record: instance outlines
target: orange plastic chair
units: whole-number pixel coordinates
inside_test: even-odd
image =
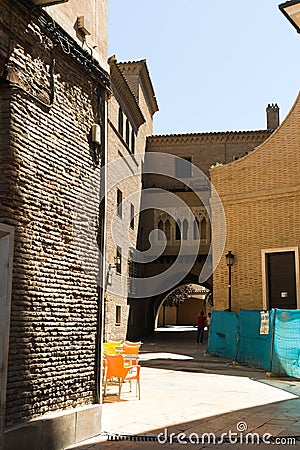
[[[104,385],[104,396],[106,396],[107,386],[107,382],[112,379],[117,378],[119,381],[119,390],[118,397],[120,401],[122,383],[127,380],[131,382],[133,380],[137,380],[137,390],[139,400],[140,398],[140,366],[136,364],[134,365],[125,366],[123,354],[113,355],[107,355],[105,356],[106,360],[106,365]]]
[[[140,345],[143,343],[141,341],[135,342],[130,341],[126,340],[125,339],[125,343],[129,345],[134,345],[135,346],[139,344]]]
[[[135,343],[127,341],[126,340],[122,347],[124,355],[125,360],[125,364],[138,364],[138,357],[139,351],[141,344],[141,342],[137,342]],[[125,357],[128,355],[128,358]]]

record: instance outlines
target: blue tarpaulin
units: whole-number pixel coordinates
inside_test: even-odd
[[[272,363],[271,370],[273,373],[284,374],[294,377],[300,378],[300,310],[289,310],[277,309],[275,316],[274,342],[273,347]]]
[[[240,363],[265,369],[265,370],[270,371],[271,361],[272,335],[273,321],[273,311],[269,311],[269,325],[267,334],[261,334],[261,311],[251,310],[240,310],[239,317],[239,328],[238,347],[236,360]]]
[[[237,346],[238,324],[238,316],[236,313],[224,311],[212,310],[211,322],[207,350],[208,353],[223,357],[225,358],[234,359],[236,354]]]
[[[212,311],[210,330],[207,348],[208,353],[220,356],[226,358],[248,365],[261,368],[276,374],[282,374],[298,378],[300,378],[300,310],[290,310],[274,309],[269,311],[241,310],[238,316],[236,313],[225,311]]]

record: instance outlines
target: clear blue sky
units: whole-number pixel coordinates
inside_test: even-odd
[[[266,128],[265,110],[268,103],[277,103],[280,108],[281,122],[291,108],[300,88],[300,36],[278,9],[279,2],[272,0],[131,0],[109,0],[109,56],[115,54],[118,61],[129,61],[146,59],[160,110],[154,117],[154,134],[188,133],[208,131],[251,130]]]

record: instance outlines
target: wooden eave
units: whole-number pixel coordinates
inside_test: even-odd
[[[152,116],[159,110],[153,86],[148,69],[146,59],[139,61],[127,62],[123,62],[118,64],[120,68],[124,71],[126,77],[126,73],[130,73],[139,75],[141,84],[143,88],[149,109]]]
[[[139,106],[138,101],[135,95],[129,85],[124,74],[123,74],[114,55],[108,59],[108,61],[110,68],[110,74],[111,82],[112,86],[116,89],[126,105],[127,109],[135,124],[138,129],[142,124],[146,122],[143,114]]]

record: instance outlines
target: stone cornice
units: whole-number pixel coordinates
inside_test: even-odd
[[[138,104],[138,100],[130,87],[116,60],[115,56],[111,56],[108,60],[109,65],[110,69],[111,82],[114,88],[116,89],[126,105],[131,116],[134,121],[137,128],[141,125],[146,121],[144,117]]]
[[[256,130],[254,131],[238,131],[216,132],[197,133],[162,135],[155,135],[147,137],[147,149],[172,145],[176,145],[207,144],[213,144],[217,143],[226,144],[232,144],[244,142],[252,142],[256,140],[260,143],[272,134],[273,130]]]
[[[139,75],[141,84],[143,88],[149,109],[152,116],[159,110],[154,90],[153,86],[147,66],[146,59],[139,61],[127,62],[123,62],[118,64],[120,68],[124,73],[126,78],[126,73],[131,74],[135,74]]]

